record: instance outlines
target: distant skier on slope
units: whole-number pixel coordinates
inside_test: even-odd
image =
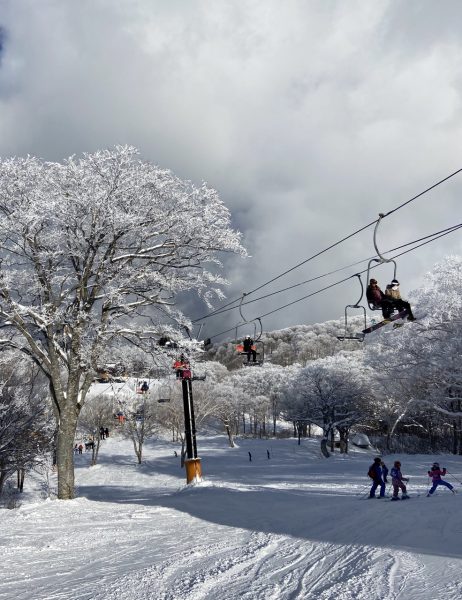
[[[368,476],[374,481],[370,490],[369,498],[375,498],[375,492],[378,486],[380,486],[380,498],[383,498],[385,495],[385,483],[382,478],[381,457],[376,457],[373,464],[369,467]]]
[[[446,475],[446,468],[440,469],[439,462],[434,462],[430,471],[428,471],[428,475],[432,480],[432,486],[427,495],[427,498],[431,496],[439,485],[442,485],[446,487],[451,490],[454,495],[455,491],[452,485],[446,481],[441,478]]]
[[[395,461],[393,466],[391,470],[392,483],[393,487],[393,495],[391,500],[394,501],[399,500],[398,494],[400,489],[402,490],[402,494],[401,498],[404,500],[409,498],[405,484],[404,485],[403,481],[409,482],[409,479],[402,476],[401,469],[401,464],[399,461]]]

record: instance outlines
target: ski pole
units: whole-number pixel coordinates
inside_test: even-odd
[[[448,475],[449,475],[456,481],[460,484],[462,485],[462,482],[453,475],[448,471],[446,471]]]
[[[361,497],[359,498],[365,497],[370,493],[369,491],[370,485],[368,484],[364,484],[366,485],[363,485],[357,495]],[[368,491],[365,491],[366,490]]]

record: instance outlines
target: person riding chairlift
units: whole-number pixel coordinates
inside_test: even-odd
[[[254,347],[254,340],[249,336],[251,335],[248,335],[244,338],[243,343],[243,352],[248,355],[247,356],[247,362],[250,362],[250,357],[252,354],[253,360],[253,362],[256,362],[256,359],[257,353]]]
[[[396,295],[384,293],[379,287],[376,279],[371,279],[366,291],[366,295],[368,302],[376,308],[380,308],[382,310],[383,318],[386,320],[391,316],[394,310],[401,311],[406,310],[408,313],[408,320],[411,321],[415,320],[409,303],[401,299],[398,287],[400,283],[395,280],[393,280],[391,285],[387,287],[387,291],[392,292]]]
[[[181,379],[184,370],[189,369],[189,363],[183,354],[181,354],[179,358],[174,363],[172,368],[175,369],[176,373],[176,378]]]
[[[410,304],[406,301],[401,298],[399,287],[399,280],[393,279],[386,289],[385,294],[387,298],[391,298],[394,303],[394,305],[398,311],[407,310],[408,314],[408,321],[414,321],[415,319]]]

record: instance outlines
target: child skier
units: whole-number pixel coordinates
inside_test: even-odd
[[[433,484],[427,495],[427,497],[431,496],[438,486],[442,485],[446,487],[451,490],[454,495],[456,493],[451,484],[443,480],[442,477],[446,475],[446,468],[440,469],[439,462],[434,462],[430,471],[428,471],[428,475],[432,480]]]
[[[403,481],[409,482],[409,479],[402,476],[401,469],[401,464],[399,461],[395,461],[393,466],[391,470],[392,483],[393,487],[393,495],[391,499],[393,501],[399,500],[398,494],[400,488],[402,492],[401,500],[408,499],[409,498],[405,484],[404,485]]]

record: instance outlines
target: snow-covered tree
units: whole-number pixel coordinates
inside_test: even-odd
[[[413,421],[428,432],[429,440],[432,440],[432,429],[444,419],[453,432],[453,452],[462,452],[462,367],[460,359],[462,352],[462,257],[450,256],[440,263],[427,275],[424,285],[412,297],[419,316],[417,322],[399,329],[376,335],[366,346],[365,360],[393,385],[388,388],[394,391],[393,399],[398,408],[393,432],[401,424]]]
[[[242,399],[242,391],[234,386],[229,379],[227,381],[216,385],[214,392],[215,405],[214,408],[214,414],[223,425],[227,435],[229,444],[232,449],[235,446],[234,441],[234,436],[236,432],[240,406]]]
[[[131,401],[131,408],[126,409],[125,414],[126,418],[121,429],[121,434],[132,441],[138,464],[142,464],[143,448],[146,441],[159,432],[159,405],[150,390]]]
[[[42,455],[52,452],[53,436],[54,432],[48,421],[48,415],[49,405],[45,396],[46,390],[43,379],[37,368],[27,358],[19,356],[17,352],[10,351],[3,353],[0,359],[1,378],[0,383],[0,494],[5,482],[14,472],[18,471],[18,487],[21,492],[25,473],[41,460]]]
[[[101,438],[100,433],[101,428],[106,429],[114,420],[113,416],[114,412],[114,395],[107,394],[89,395],[79,415],[78,425],[80,430],[86,433],[93,442],[91,463],[94,467],[97,463],[100,447]]]
[[[309,421],[322,428],[324,435],[322,447],[326,447],[329,436],[333,450],[333,436],[335,428],[340,433],[340,440],[346,451],[349,429],[364,418],[367,413],[367,401],[370,393],[366,384],[366,375],[358,353],[345,353],[317,360],[298,371],[289,389],[293,399],[292,406],[288,406],[287,417],[294,422],[299,419]]]
[[[134,148],[118,147],[58,163],[44,162],[36,158],[11,158],[0,161],[0,323],[2,330],[1,347],[13,347],[28,355],[47,377],[58,429],[57,441],[58,495],[61,499],[74,498],[73,440],[79,413],[107,346],[118,336],[138,345],[160,331],[160,323],[166,314],[183,326],[189,323],[174,305],[175,294],[195,289],[208,303],[213,294],[221,296],[218,285],[224,282],[216,273],[220,251],[244,254],[239,234],[231,229],[229,213],[213,189],[178,179],[170,172],[138,159]]]

